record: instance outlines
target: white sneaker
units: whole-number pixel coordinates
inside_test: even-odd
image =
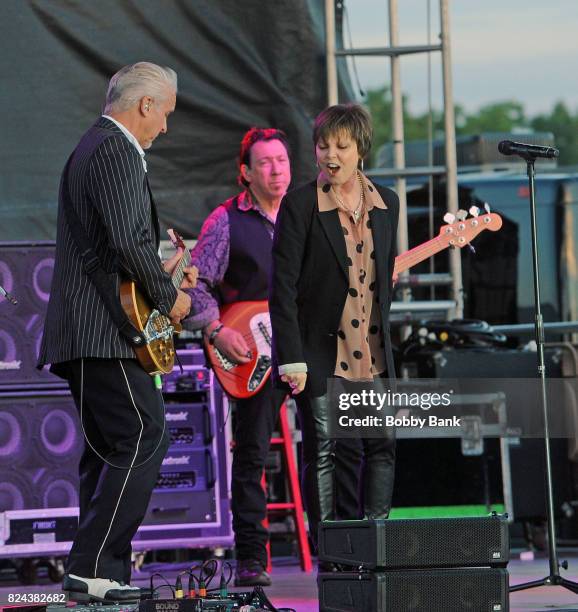
[[[93,601],[102,602],[117,602],[138,601],[140,598],[140,589],[112,579],[96,578],[87,578],[81,577],[71,574],[65,574],[63,581],[62,590],[67,593],[70,599],[79,602]]]

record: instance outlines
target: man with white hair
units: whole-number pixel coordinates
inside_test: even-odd
[[[135,339],[116,324],[102,287],[94,279],[94,268],[101,272],[114,299],[118,299],[120,279],[133,278],[157,310],[177,323],[190,312],[191,297],[174,286],[169,273],[177,263],[180,253],[163,266],[158,255],[159,224],[148,181],[144,150],[149,148],[158,135],[167,131],[167,119],[176,106],[177,77],[174,71],[144,61],[124,67],[110,79],[104,113],[84,135],[69,159],[61,178],[54,274],[38,365],[50,363],[52,371],[67,380],[78,409],[86,444],[80,463],[79,526],[66,566],[63,588],[75,601],[129,601],[139,599],[140,589],[129,586],[131,567],[131,541],[144,516],[169,440],[165,427],[162,394],[134,357]],[[95,256],[88,259],[79,236],[82,231]]]

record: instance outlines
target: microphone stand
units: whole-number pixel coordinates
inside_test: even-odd
[[[534,298],[535,308],[535,337],[537,346],[538,362],[538,370],[541,382],[541,399],[544,423],[544,438],[546,473],[546,491],[549,561],[550,574],[542,579],[515,585],[509,588],[510,593],[541,586],[561,586],[573,592],[578,594],[578,584],[563,577],[559,573],[560,565],[557,554],[556,541],[551,456],[548,405],[546,387],[546,373],[544,353],[544,327],[540,303],[540,283],[538,261],[538,250],[535,193],[535,170],[534,165],[536,157],[530,153],[520,154],[526,161],[529,187],[533,265]],[[566,570],[568,565],[565,560],[562,565]]]

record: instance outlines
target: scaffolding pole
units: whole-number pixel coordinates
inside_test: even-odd
[[[398,251],[403,252],[408,249],[407,202],[406,177],[418,174],[438,175],[444,173],[446,177],[447,201],[447,210],[455,215],[458,209],[457,166],[454,107],[452,89],[449,8],[449,0],[440,0],[441,41],[439,45],[421,45],[399,46],[398,0],[388,0],[389,18],[390,46],[382,48],[348,49],[336,49],[335,0],[325,0],[326,49],[327,75],[327,99],[329,105],[338,104],[337,57],[353,55],[378,56],[390,56],[391,62],[392,125],[393,137],[394,168],[369,171],[368,175],[396,177],[395,187],[400,200],[400,211],[398,231]],[[437,51],[442,53],[442,66],[446,164],[444,168],[436,166],[417,169],[405,169],[405,159],[402,96],[399,61],[402,55]],[[463,317],[463,295],[461,257],[459,249],[450,249],[449,266],[452,277],[452,296],[455,306],[448,310],[450,317],[459,318]]]
[[[326,65],[327,87],[327,101],[329,107],[338,103],[338,90],[337,71],[336,58],[335,7],[334,0],[325,0],[325,22],[326,44]]]
[[[400,55],[392,55],[390,60],[391,64],[392,125],[394,167],[397,171],[405,169],[405,158],[402,89],[400,75]],[[397,237],[397,247],[399,253],[403,253],[409,249],[407,214],[406,179],[403,175],[398,175],[395,180],[395,189],[399,198],[399,219]],[[390,43],[391,47],[397,47],[399,42],[399,31],[398,4],[397,0],[389,0],[389,25]],[[405,302],[409,298],[408,291],[403,289]]]
[[[458,209],[457,164],[454,109],[451,66],[449,0],[440,0],[440,13],[442,52],[442,66],[443,84],[445,141],[447,210],[455,215]],[[463,318],[463,296],[461,254],[461,249],[450,249],[449,256],[450,270],[453,279],[452,286],[452,295],[456,304],[453,314],[454,318]]]

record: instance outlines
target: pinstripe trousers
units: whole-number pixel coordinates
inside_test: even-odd
[[[85,438],[85,449],[79,465],[80,483],[80,508],[79,527],[66,566],[66,572],[83,577],[109,578],[129,583],[131,570],[131,541],[145,514],[164,457],[169,445],[169,437],[164,425],[164,407],[161,393],[155,388],[154,381],[134,359],[110,359],[86,358],[67,362],[65,370],[71,391],[78,409]]]

